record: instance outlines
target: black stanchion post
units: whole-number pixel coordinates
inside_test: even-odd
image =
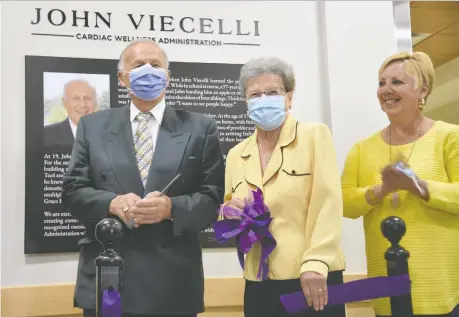
[[[123,230],[121,223],[117,220],[112,218],[107,218],[100,221],[95,228],[95,234],[96,238],[103,246],[104,250],[96,259],[96,266],[97,270],[96,281],[96,307],[97,317],[103,317],[108,315],[111,317],[121,317],[122,313],[120,296],[123,261],[122,257],[113,249],[116,243],[122,238]]]
[[[409,251],[404,248],[399,244],[406,231],[406,224],[400,217],[390,216],[381,222],[381,230],[385,238],[390,241],[391,245],[385,253],[384,255],[387,263],[387,270],[388,276],[397,276],[409,274],[408,259],[410,255]],[[390,299],[392,313],[392,317],[412,317],[413,315],[412,302],[411,293],[409,294],[400,296],[392,297]]]

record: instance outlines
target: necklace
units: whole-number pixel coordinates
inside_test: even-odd
[[[271,155],[272,157],[272,152],[269,154],[265,154],[267,155],[266,162],[267,163],[271,162],[270,161]],[[259,147],[262,149],[264,149],[263,145],[259,142],[257,142]]]
[[[391,204],[394,209],[399,207],[400,205],[400,197],[397,191],[391,193]],[[407,165],[412,155],[417,142],[419,138],[421,127],[422,122],[421,122],[418,127],[416,132],[416,136],[415,140],[408,157],[406,161]],[[389,146],[390,164],[392,164],[393,163],[392,158],[392,132],[391,134],[392,129],[392,125],[390,125],[389,128]]]

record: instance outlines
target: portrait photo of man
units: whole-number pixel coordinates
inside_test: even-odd
[[[83,116],[105,108],[109,108],[109,95],[108,91],[109,87],[109,75],[77,74],[68,80],[60,82],[63,87],[53,87],[54,92],[61,90],[60,96],[55,93],[53,98],[47,98],[46,93],[44,107],[45,112],[44,139],[44,147],[63,146],[73,146],[79,120]],[[85,79],[89,76],[99,76],[98,81]],[[48,81],[48,87],[51,82],[56,83],[57,80],[54,78]],[[49,73],[47,74],[59,75],[64,73]],[[46,91],[47,81],[44,81],[45,91]],[[72,75],[74,74],[63,74],[66,75]]]

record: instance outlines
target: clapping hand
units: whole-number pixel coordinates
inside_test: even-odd
[[[383,184],[382,186],[389,192],[395,191],[399,189],[402,190],[406,190],[417,196],[421,197],[425,196],[427,191],[425,182],[419,179],[416,175],[412,178],[401,171],[393,165],[387,165],[382,171],[381,173]],[[421,188],[421,189],[416,185],[416,181]]]

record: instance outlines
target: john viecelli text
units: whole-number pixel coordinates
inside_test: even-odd
[[[207,34],[257,37],[260,36],[260,26],[259,21],[229,20],[217,18],[189,17],[191,16],[178,17],[169,15],[139,14],[135,14],[129,13],[124,16],[115,18],[114,14],[110,12],[85,11],[73,10],[51,9],[35,8],[30,23],[33,25],[48,25],[53,27],[70,26],[80,28],[111,29],[113,23],[119,19],[127,19],[134,30],[141,31],[145,31],[174,32],[179,31],[189,34]]]

